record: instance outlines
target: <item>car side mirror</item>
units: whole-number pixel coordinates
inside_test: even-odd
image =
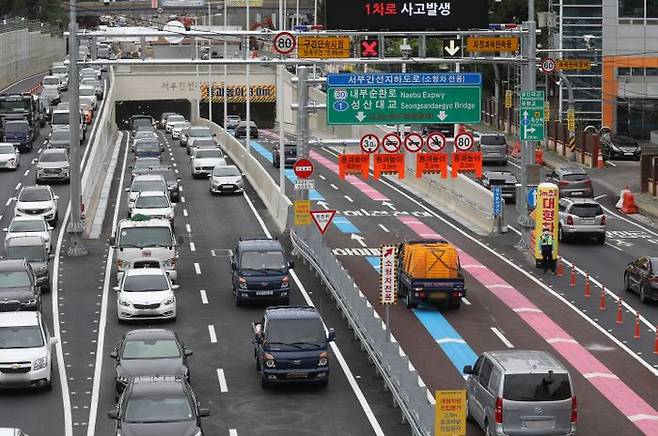
[[[53,254],[49,254],[48,257],[49,260],[51,260],[55,258],[55,255]]]
[[[233,271],[237,270],[237,262],[233,260],[231,262],[231,268]]]
[[[471,365],[465,365],[463,369],[463,373],[468,375],[473,374],[473,370]]]
[[[50,337],[49,340],[50,345],[54,345],[58,343],[59,341],[57,337]]]
[[[335,330],[332,328],[331,327],[328,331],[327,340],[329,342],[331,342],[335,340]]]
[[[59,195],[55,195],[54,198],[56,200],[58,200],[60,198]]]
[[[206,417],[210,416],[211,413],[209,409],[208,409],[203,408],[199,409],[199,416],[202,417]]]
[[[108,240],[108,242],[110,246],[114,246],[116,243],[116,238],[115,236],[111,236]]]
[[[49,225],[48,228],[49,231],[53,231],[54,229],[54,227]]]
[[[8,228],[6,227],[5,226],[2,230],[5,232],[8,232]]]
[[[118,419],[118,410],[112,410],[107,413],[108,418],[113,419]]]
[[[171,288],[172,290],[176,290],[180,288],[180,286],[176,284],[174,285],[172,285]]]
[[[184,348],[184,356],[188,357],[194,354],[192,350],[186,348],[185,350]]]
[[[120,286],[115,286],[114,285],[113,290],[118,292],[119,290],[120,292],[121,288]]]
[[[295,264],[294,260],[289,260],[288,263],[288,269],[294,269],[295,265]]]
[[[118,356],[118,354],[116,350],[114,351],[112,351],[109,355],[111,358],[116,359]]]

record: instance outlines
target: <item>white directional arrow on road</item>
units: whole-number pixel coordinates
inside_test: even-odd
[[[325,210],[329,208],[328,206],[329,206],[327,202],[323,201],[317,201],[317,204],[322,206]]]
[[[358,111],[360,112],[357,112],[356,116],[355,116],[359,122],[362,122],[366,117],[366,116],[362,111]]]
[[[445,111],[444,112],[443,110],[438,113],[437,116],[441,121],[444,121],[448,116]]]
[[[396,210],[395,206],[390,202],[388,201],[383,201],[382,204],[382,206],[386,206],[393,210]]]
[[[367,247],[366,243],[364,242],[365,238],[359,235],[353,233],[352,232],[350,240],[355,240],[363,247]]]
[[[444,50],[451,56],[453,56],[459,51],[461,47],[455,45],[455,41],[454,40],[450,40],[450,42],[448,46],[444,46]]]

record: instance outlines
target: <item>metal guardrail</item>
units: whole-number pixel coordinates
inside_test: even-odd
[[[299,255],[316,271],[342,311],[354,333],[355,338],[359,340],[363,349],[368,353],[370,359],[385,382],[385,387],[393,397],[394,405],[400,408],[403,422],[407,422],[410,426],[413,434],[419,436],[429,436],[433,434],[434,420],[434,406],[428,402],[428,389],[422,384],[416,371],[398,343],[387,341],[385,325],[370,303],[328,247],[324,245],[322,235],[311,226],[291,228],[290,236],[295,254]]]
[[[17,17],[0,20],[0,34],[18,30],[26,29],[32,32],[37,31],[39,32],[61,35],[63,30],[55,26],[45,23],[33,20],[29,20],[22,17]]]

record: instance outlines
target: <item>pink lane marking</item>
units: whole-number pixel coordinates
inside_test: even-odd
[[[383,194],[357,177],[349,174],[346,179],[349,183],[361,191],[367,196],[373,200],[380,201],[385,201],[389,200],[388,197]],[[322,156],[318,153],[314,151],[310,151],[310,158],[337,174],[339,173],[338,165],[332,161]]]
[[[515,312],[534,330],[543,338],[565,359],[593,385],[597,390],[646,435],[658,435],[658,412],[624,383],[601,362],[522,294],[495,273],[464,251],[460,249],[460,256],[465,265],[464,269]],[[422,237],[442,238],[441,236],[416,218],[404,216],[398,219]],[[592,378],[586,378],[589,373]]]

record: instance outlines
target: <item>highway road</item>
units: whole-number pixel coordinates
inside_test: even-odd
[[[632,421],[628,417],[634,416],[627,406],[632,400],[642,410],[656,413],[655,384],[657,357],[653,355],[648,332],[641,341],[631,342],[632,330],[628,313],[625,325],[615,326],[613,309],[600,314],[597,308],[584,311],[579,307],[592,303],[578,300],[579,288],[570,289],[566,277],[543,277],[528,265],[527,257],[513,248],[518,236],[513,233],[497,237],[482,237],[396,184],[393,177],[363,182],[355,178],[340,179],[337,174],[337,152],[329,148],[315,149],[310,153],[316,168],[316,189],[308,195],[323,207],[339,210],[325,238],[328,244],[377,309],[384,313],[378,303],[378,271],[377,246],[411,238],[443,236],[462,250],[462,264],[467,272],[467,299],[460,310],[438,310],[426,307],[410,311],[399,304],[391,310],[391,324],[395,336],[430,390],[463,387],[462,366],[473,362],[477,354],[483,351],[508,347],[542,349],[557,355],[572,368],[579,400],[579,434],[596,435],[606,431],[615,434],[634,434],[640,426],[645,430],[653,425],[652,421]],[[271,150],[279,142],[275,132],[264,131],[262,137],[251,142],[252,151],[278,181],[278,171],[271,165]],[[602,380],[615,380],[625,400],[600,385]],[[292,192],[293,173],[288,169],[287,192]],[[605,246],[589,248],[596,250],[616,250]],[[525,313],[542,313],[541,317],[530,316]],[[565,248],[564,256],[568,257],[572,254]],[[631,348],[644,350],[641,354]]]
[[[57,288],[54,284],[52,292],[43,295],[43,314],[53,335],[59,335],[61,340],[57,348],[59,361],[53,368],[53,389],[47,392],[15,391],[3,391],[1,395],[0,422],[3,426],[15,426],[21,428],[30,435],[41,435],[64,434],[65,415],[73,413],[69,421],[79,419],[78,414],[82,417],[84,409],[88,414],[88,402],[85,407],[84,392],[76,387],[83,373],[77,374],[78,366],[86,366],[93,361],[86,351],[79,350],[77,342],[70,339],[71,324],[90,315],[83,311],[78,311],[79,299],[69,298],[67,290],[60,281]],[[21,165],[18,170],[0,173],[0,228],[7,227],[14,216],[12,199],[18,194],[23,186],[29,186],[35,184],[34,171],[36,160],[44,147],[43,143],[51,127],[47,124],[40,131],[32,153],[21,153]],[[64,220],[60,218],[60,222],[53,233],[53,240],[57,241],[55,254],[57,258],[51,265],[51,275],[55,275],[58,265],[65,263],[65,250],[60,235]],[[21,81],[4,90],[5,94],[26,92],[39,83],[44,74],[40,74]],[[69,184],[52,184],[53,191],[59,196],[59,216],[63,219],[69,200]],[[96,129],[95,124],[88,127],[87,137],[81,151],[86,160],[88,145],[94,138]],[[66,101],[68,93],[63,92],[61,101]],[[90,332],[88,323],[82,331]],[[62,372],[61,361],[65,365],[66,371]],[[66,386],[62,385],[61,380],[67,381]],[[100,118],[97,113],[93,119]],[[54,319],[60,322],[53,324]],[[52,429],[58,429],[54,434]]]

